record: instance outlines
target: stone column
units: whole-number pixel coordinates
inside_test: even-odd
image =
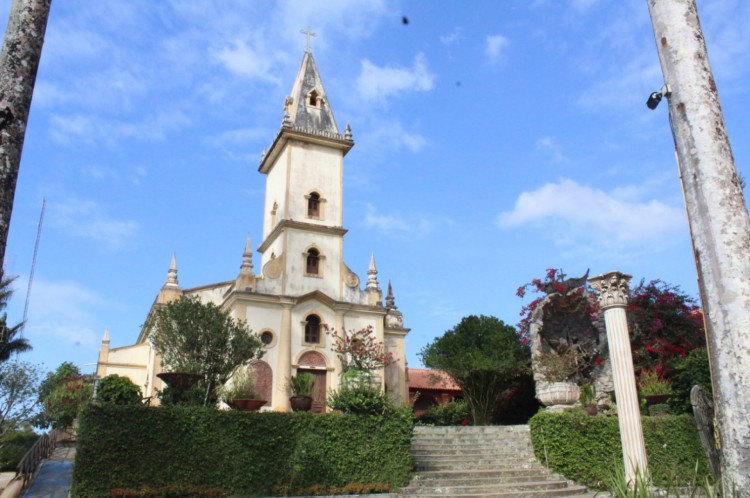
[[[289,392],[287,388],[288,379],[291,375],[292,323],[291,309],[292,303],[282,301],[281,330],[278,345],[278,358],[273,380],[274,392],[273,409],[279,411],[290,411]]]
[[[612,366],[618,416],[626,478],[631,487],[637,474],[648,479],[648,465],[641,423],[639,405],[636,389],[634,370],[627,323],[626,310],[631,276],[615,271],[588,279],[591,287],[598,292],[598,299],[600,307],[604,313],[608,344]]]

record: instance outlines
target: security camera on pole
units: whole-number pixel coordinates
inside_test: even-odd
[[[747,418],[750,413],[750,221],[739,177],[736,171],[715,83],[709,63],[707,51],[694,0],[647,0],[665,83],[672,90],[668,98],[669,112],[698,273],[702,304],[705,316],[719,439],[723,486],[731,492],[733,488],[743,496],[750,491],[750,425]]]

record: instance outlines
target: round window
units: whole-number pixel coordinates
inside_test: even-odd
[[[261,342],[265,345],[268,345],[272,343],[274,337],[272,332],[266,331],[262,333],[261,332],[260,338]]]

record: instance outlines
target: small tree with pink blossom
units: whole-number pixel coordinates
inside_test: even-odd
[[[391,352],[386,351],[384,343],[376,340],[375,334],[372,325],[356,331],[345,331],[339,332],[334,329],[327,330],[326,334],[333,338],[332,350],[340,359],[344,372],[354,370],[370,372],[386,367],[395,361]]]

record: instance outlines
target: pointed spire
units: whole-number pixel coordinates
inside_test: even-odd
[[[368,279],[366,284],[365,291],[368,295],[368,304],[380,306],[382,303],[382,290],[379,285],[377,278],[377,271],[375,263],[374,254],[372,254],[370,264],[368,271]]]
[[[395,304],[395,300],[392,289],[391,281],[389,279],[388,286],[388,290],[386,298],[386,308],[391,309],[397,309],[397,306]]]
[[[353,140],[351,128],[349,123],[347,121],[347,123],[344,136],[345,140]]]
[[[176,253],[173,252],[172,258],[169,270],[168,269],[167,279],[165,287],[179,287],[178,277],[177,276]]]
[[[290,96],[286,99],[284,109],[289,115],[288,121],[286,115],[281,125],[284,127],[288,126],[306,131],[340,134],[328,101],[324,87],[313,56],[310,51],[306,51],[303,57],[301,65]]]
[[[243,255],[243,259],[240,269],[241,267],[240,273],[248,273],[252,274],[253,272],[252,252],[250,235],[248,234],[246,238],[246,242],[245,249]]]
[[[110,340],[109,337],[109,331],[108,327],[106,327],[102,341],[103,345],[104,343],[109,344]]]
[[[246,242],[239,274],[236,279],[235,285],[235,289],[239,291],[252,291],[255,286],[255,275],[253,269],[251,241],[249,233],[246,237]]]

